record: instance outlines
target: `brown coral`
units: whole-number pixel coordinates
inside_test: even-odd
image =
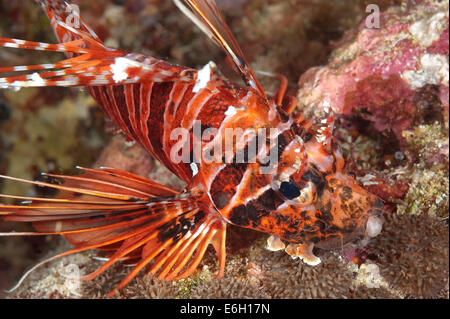
[[[378,257],[377,262],[380,266],[382,275],[389,283],[391,288],[402,292],[405,297],[420,298],[448,298],[449,272],[449,248],[448,225],[445,225],[443,220],[432,217],[426,214],[414,215],[403,215],[393,214],[388,217],[383,231],[377,240],[372,243],[371,249]]]
[[[214,280],[204,285],[199,285],[192,290],[190,297],[194,299],[201,298],[209,298],[212,296],[218,299],[238,298],[239,299],[252,299],[269,298],[270,296],[263,288],[254,286],[248,279],[236,278],[229,276],[227,276],[218,280]]]
[[[117,298],[139,298],[150,299],[173,298],[177,298],[177,288],[176,283],[159,280],[151,276],[145,276],[138,278],[130,285],[123,289],[117,294]]]

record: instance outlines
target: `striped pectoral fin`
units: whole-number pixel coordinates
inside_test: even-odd
[[[127,54],[122,51],[106,47],[95,33],[83,20],[79,15],[77,7],[62,0],[35,0],[40,3],[46,12],[60,44],[53,44],[0,37],[0,47],[46,51],[56,51],[65,53],[69,59],[64,60],[57,63],[36,65],[5,67],[0,68],[0,76],[5,72],[24,72],[37,71],[33,73],[0,78],[0,88],[10,88],[56,86],[89,86],[127,84],[133,83],[179,81],[186,82],[193,82],[196,78],[196,70],[179,67],[160,60],[138,54]]]
[[[114,259],[122,256],[135,245],[142,245],[141,259],[134,268],[115,289],[120,289],[126,285],[145,267],[150,264],[147,272],[157,276],[158,279],[165,280],[176,280],[184,278],[195,272],[206,251],[209,244],[213,244],[217,251],[219,259],[219,266],[218,277],[223,274],[225,255],[225,249],[217,249],[217,243],[220,242],[219,247],[225,246],[225,236],[226,226],[224,221],[220,218],[204,212],[201,210],[195,210],[188,214],[182,215],[167,222],[156,229],[149,238],[144,238],[121,248],[122,252],[117,251],[115,255],[107,262],[112,264]],[[94,273],[87,277],[89,279],[95,277],[99,273]],[[110,295],[114,294],[113,290]]]
[[[99,275],[117,261],[130,260],[137,262],[134,268],[115,289],[123,287],[129,282],[145,267],[150,265],[149,272],[156,275],[161,279],[170,280],[183,278],[193,273],[200,262],[209,244],[213,244],[219,256],[219,276],[223,273],[225,257],[225,223],[219,216],[205,212],[199,208],[198,202],[199,198],[186,193],[177,194],[161,185],[129,173],[113,169],[100,170],[86,169],[85,175],[69,177],[65,176],[55,176],[67,180],[62,186],[39,182],[30,182],[42,186],[52,187],[62,191],[57,198],[53,199],[0,195],[7,198],[26,199],[29,203],[23,206],[11,205],[0,206],[0,214],[6,220],[32,222],[38,232],[32,233],[0,233],[5,236],[57,234],[62,235],[76,247],[58,257],[90,249],[103,249],[109,259],[97,270],[83,279],[91,279]],[[166,197],[153,197],[157,195]]]
[[[54,51],[77,54],[77,56],[54,63],[5,67],[0,67],[0,75],[7,73],[7,77],[0,77],[0,88],[13,88],[56,86],[69,87],[128,84],[148,82],[167,82],[174,81],[194,83],[198,72],[193,69],[188,69],[170,64],[164,61],[135,54],[127,54],[122,51],[103,47],[95,47],[86,45],[87,41],[83,39],[59,44],[51,44],[14,39],[0,38],[0,47],[7,47],[45,51]]]
[[[176,81],[193,83],[196,79],[197,71],[193,69],[188,69],[170,64],[164,61],[138,54],[128,54],[120,50],[105,47],[101,41],[90,33],[81,29],[76,29],[57,19],[52,21],[52,25],[56,25],[58,30],[65,30],[70,35],[65,42],[60,37],[61,43],[53,44],[0,37],[0,47],[6,47],[20,49],[26,49],[38,51],[53,51],[66,53],[69,58],[56,63],[33,65],[27,65],[7,67],[0,67],[0,76],[4,73],[14,73],[4,77],[0,77],[0,88],[11,88],[57,86],[71,87],[78,86],[112,85],[149,82],[161,82]]]
[[[60,43],[53,44],[0,37],[0,47],[4,47],[42,51],[55,51],[65,53],[68,59],[55,63],[6,67],[0,67],[0,88],[11,88],[57,86],[69,87],[74,86],[89,86],[127,84],[133,83],[179,81],[184,82],[195,82],[197,74],[196,70],[179,67],[157,59],[136,54],[127,54],[122,51],[105,47],[103,43],[79,16],[78,12],[73,12],[74,7],[61,0],[38,0],[45,10]],[[5,77],[1,77],[3,73],[14,73]],[[72,23],[70,19],[75,19],[77,23]]]
[[[28,65],[5,67],[0,67],[0,76],[7,74],[8,76],[0,78],[0,88],[44,87],[45,86],[64,86],[64,87],[89,85],[92,81],[109,77],[111,65],[115,57],[123,56],[125,53],[118,50],[108,50],[102,46],[87,45],[88,41],[85,39],[80,39],[68,42],[57,44],[52,44],[15,39],[4,38],[0,38],[0,47],[5,47],[21,49],[27,49],[39,51],[54,51],[75,54],[76,56],[54,63],[50,63],[35,65]]]

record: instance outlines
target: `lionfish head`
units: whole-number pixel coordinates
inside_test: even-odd
[[[284,201],[272,214],[273,218],[279,222],[274,235],[290,242],[300,242],[313,243],[320,248],[333,249],[358,240],[365,241],[370,238],[378,235],[381,231],[383,220],[382,214],[383,204],[382,200],[365,189],[357,179],[345,169],[344,160],[330,133],[322,129],[318,129],[305,140],[296,135],[297,142],[291,143],[283,153],[278,164],[279,169],[272,182],[274,189]]]

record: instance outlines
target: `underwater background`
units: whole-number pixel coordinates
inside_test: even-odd
[[[448,135],[449,113],[449,1],[426,0],[219,0],[218,4],[226,20],[254,69],[281,73],[289,79],[288,93],[298,97],[298,109],[311,119],[321,119],[324,101],[329,101],[337,114],[336,139],[348,162],[366,187],[385,201],[383,231],[364,248],[332,251],[316,250],[323,263],[313,267],[292,259],[283,252],[269,252],[264,248],[267,235],[231,226],[227,235],[227,259],[225,276],[217,281],[214,276],[217,266],[213,249],[209,249],[197,273],[189,278],[175,282],[165,282],[141,274],[117,295],[123,298],[449,298],[449,144]],[[27,88],[19,91],[0,90],[0,174],[23,178],[44,180],[40,172],[74,174],[76,165],[88,167],[108,166],[127,170],[181,190],[184,186],[176,177],[149,156],[137,145],[130,144],[105,117],[84,88]],[[225,76],[240,81],[228,65],[222,52],[168,0],[80,0],[71,2],[78,4],[82,17],[108,46],[162,58],[181,65],[199,68],[213,60]],[[67,280],[74,264],[83,275],[92,271],[102,262],[94,259],[96,252],[86,252],[56,260],[38,269],[12,294],[0,294],[7,298],[100,298],[121,280],[129,270],[126,265],[116,265],[94,280],[73,287]],[[61,237],[40,236],[31,238],[0,238],[0,292],[14,285],[24,272],[39,261],[66,250],[69,246]],[[0,0],[0,36],[52,43],[56,40],[45,13],[33,0],[16,1]],[[25,52],[20,50],[0,48],[0,66],[36,64],[58,61],[62,53]],[[51,196],[50,190],[1,180],[0,193]],[[369,5],[375,4],[381,13],[378,27],[368,27]],[[0,232],[32,230],[25,225],[0,222]],[[262,84],[269,91],[275,90],[277,82],[260,76]]]

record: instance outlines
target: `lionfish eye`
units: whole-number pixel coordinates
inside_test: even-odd
[[[279,189],[282,195],[288,199],[292,200],[292,199],[296,198],[300,195],[300,191],[298,187],[294,184],[290,182],[282,182]]]

